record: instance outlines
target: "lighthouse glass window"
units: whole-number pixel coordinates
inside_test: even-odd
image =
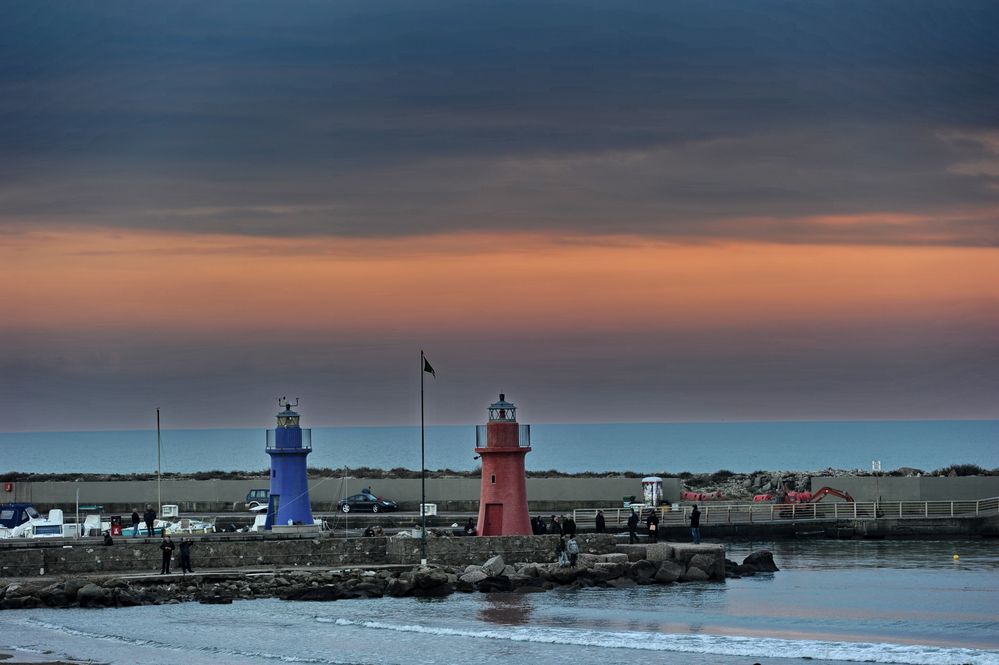
[[[278,425],[283,428],[287,428],[297,426],[298,422],[298,416],[278,416]]]

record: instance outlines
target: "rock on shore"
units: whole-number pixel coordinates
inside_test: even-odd
[[[238,573],[193,575],[183,578],[158,576],[69,578],[56,581],[12,583],[0,589],[0,610],[46,607],[124,607],[198,601],[207,604],[231,603],[234,599],[274,598],[302,601],[323,601],[404,596],[439,597],[458,592],[502,592],[533,593],[561,587],[575,588],[592,587],[621,588],[639,585],[666,584],[688,581],[715,580],[778,570],[769,551],[754,552],[740,564],[724,559],[720,546],[649,545],[621,547],[624,551],[600,555],[582,554],[576,567],[562,567],[553,563],[507,563],[498,555],[481,564],[463,567],[429,566],[403,570],[286,571],[268,575],[243,575]]]

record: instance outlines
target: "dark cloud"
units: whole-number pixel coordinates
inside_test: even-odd
[[[44,220],[213,232],[390,235],[495,227],[707,237],[719,236],[783,241],[995,244],[995,222],[961,223],[952,210],[999,205],[997,170],[960,168],[975,161],[994,165],[999,153],[983,138],[999,124],[999,47],[991,30],[999,21],[995,3],[700,3],[677,6],[644,1],[611,6],[596,3],[298,3],[292,9],[267,3],[138,5],[112,2],[94,6],[32,3],[13,8],[0,47],[0,223]],[[885,211],[929,213],[939,218],[934,229],[875,228],[842,234],[782,221],[805,216]],[[731,218],[772,217],[770,224],[720,223]]]
[[[433,423],[470,423],[482,417],[484,406],[499,391],[514,396],[528,422],[583,422],[748,419],[978,418],[995,416],[994,396],[999,389],[999,349],[991,332],[958,319],[918,325],[897,319],[889,324],[786,325],[777,330],[766,324],[652,333],[626,331],[546,336],[526,332],[497,337],[437,336],[403,342],[389,334],[373,335],[360,342],[331,333],[320,338],[292,332],[264,339],[248,334],[237,339],[209,334],[160,338],[153,333],[111,332],[104,335],[37,333],[19,346],[19,359],[3,361],[0,397],[7,406],[5,430],[145,428],[153,405],[169,406],[174,426],[248,426],[269,414],[275,395],[294,392],[308,398],[313,425],[410,424],[418,420],[418,374],[413,371],[413,350],[424,345],[439,375],[433,390]],[[56,405],[43,413],[10,405]]]

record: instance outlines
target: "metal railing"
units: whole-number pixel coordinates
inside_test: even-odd
[[[281,447],[277,446],[276,430],[266,430],[266,452],[277,452],[279,453],[283,451],[294,452],[305,450],[312,451],[311,432],[311,428],[301,428],[301,435],[302,443],[301,447]]]
[[[795,504],[755,503],[699,503],[701,524],[743,524],[809,521],[865,520],[878,519],[965,519],[999,514],[999,497],[977,500],[929,501],[826,502]],[[689,523],[691,505],[678,505],[671,507],[662,506],[655,509],[661,526],[683,526]],[[602,508],[607,526],[626,526],[630,512],[629,508]],[[573,518],[579,527],[591,527],[595,522],[597,509],[574,509]],[[642,510],[640,528],[644,529],[649,508]]]

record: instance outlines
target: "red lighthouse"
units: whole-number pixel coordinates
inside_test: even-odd
[[[516,407],[505,400],[505,394],[499,394],[499,401],[490,405],[488,425],[476,427],[476,452],[482,459],[482,474],[478,523],[478,535],[488,536],[509,535],[532,535],[527,501],[525,471],[525,456],[530,450],[530,425],[519,425],[516,420]]]

